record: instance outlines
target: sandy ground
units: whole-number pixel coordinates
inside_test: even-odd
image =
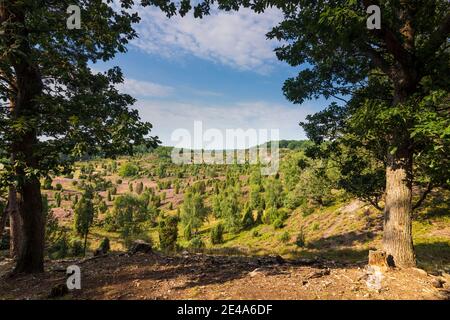
[[[384,273],[378,281],[371,276],[363,265],[345,265],[330,261],[305,260],[287,261],[274,257],[246,257],[191,254],[185,252],[176,256],[167,256],[155,253],[130,255],[123,253],[112,253],[95,259],[54,261],[47,263],[47,270],[43,274],[10,277],[7,273],[12,268],[12,261],[4,260],[0,263],[1,278],[0,283],[0,299],[48,299],[52,288],[66,283],[66,267],[75,263],[80,266],[82,278],[81,282],[82,288],[56,298],[69,299],[310,299],[450,299],[450,278],[448,274],[430,275],[421,269],[390,270]],[[436,282],[440,282],[442,288],[436,288]]]

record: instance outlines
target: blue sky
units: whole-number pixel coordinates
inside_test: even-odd
[[[302,139],[306,137],[298,124],[306,115],[318,111],[328,103],[323,100],[306,102],[302,105],[294,105],[285,99],[281,90],[284,80],[296,74],[299,70],[277,60],[273,50],[279,43],[267,40],[265,34],[281,20],[281,14],[275,10],[270,10],[260,16],[246,10],[231,13],[215,12],[210,16],[200,20],[190,16],[168,19],[155,8],[139,8],[141,23],[135,26],[140,37],[130,42],[128,53],[119,55],[112,61],[95,65],[94,69],[101,71],[116,65],[120,66],[125,76],[125,82],[119,89],[132,95],[138,100],[134,107],[138,110],[143,120],[151,122],[154,127],[152,134],[159,136],[164,145],[177,145],[172,136],[177,129],[185,129],[193,135],[194,121],[202,121],[203,129],[214,128],[223,132],[227,129],[279,129],[280,139]],[[224,146],[215,141],[210,147],[217,148]]]

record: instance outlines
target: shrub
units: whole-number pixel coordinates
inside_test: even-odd
[[[239,207],[238,196],[233,190],[222,202],[222,210],[221,214],[224,219],[226,229],[231,232],[235,233],[240,231],[242,227],[242,220]]]
[[[66,257],[69,253],[69,245],[68,240],[66,235],[65,234],[59,238],[48,250],[49,256],[52,259],[61,259]]]
[[[79,256],[84,255],[85,249],[82,241],[75,239],[70,242],[70,252],[71,256]]]
[[[90,228],[93,222],[95,210],[91,197],[91,194],[87,191],[82,197],[75,207],[74,212],[74,231],[79,235],[84,237],[84,253],[86,249],[87,238]]]
[[[63,188],[62,184],[58,183],[57,183],[55,187],[56,190],[61,191]]]
[[[252,233],[252,236],[255,237],[255,238],[260,236],[259,232],[256,230],[255,229]]]
[[[46,190],[51,190],[53,189],[52,184],[52,179],[50,178],[46,178],[44,181],[43,185],[43,189]]]
[[[189,247],[195,249],[200,249],[205,247],[205,245],[203,241],[200,236],[195,236],[190,240],[189,245]]]
[[[135,188],[136,193],[140,195],[143,191],[144,188],[143,183],[142,181],[136,184],[136,190]]]
[[[97,212],[101,214],[107,213],[106,212],[108,209],[108,207],[106,203],[107,202],[101,201],[96,205]]]
[[[277,218],[273,223],[274,228],[276,229],[280,229],[284,227],[284,223],[283,220],[282,220],[279,218]]]
[[[106,238],[103,238],[98,247],[97,251],[99,250],[103,253],[107,253],[110,249],[110,241],[108,237],[104,237]]]
[[[301,229],[298,235],[297,235],[295,243],[297,246],[302,248],[305,247],[306,243],[305,236],[303,229]]]
[[[61,193],[59,192],[55,194],[55,198],[56,206],[59,207],[61,206],[62,196],[61,198]]]
[[[290,238],[290,234],[286,231],[280,236],[280,240],[282,243],[286,243],[289,242]]]
[[[273,224],[278,226],[283,225],[284,221],[287,219],[289,215],[288,210],[283,208],[279,209],[275,209],[274,207],[269,207],[271,208],[266,209],[262,218],[263,222],[266,224]]]
[[[306,205],[302,206],[302,216],[305,217],[311,215],[313,212],[314,214],[315,209],[314,207]]]
[[[265,187],[264,198],[266,207],[270,207],[279,208],[281,207],[284,201],[283,187],[279,179],[274,179],[272,178],[267,180]]]
[[[117,193],[117,188],[116,187],[112,187],[107,191],[109,191],[111,195],[116,195]]]
[[[118,174],[122,177],[129,177],[136,176],[139,172],[139,167],[132,163],[128,162],[121,165],[121,166]]]
[[[119,231],[123,238],[132,238],[139,234],[141,234],[146,227],[148,227],[148,223],[154,223],[159,213],[157,209],[151,206],[147,207],[146,202],[142,197],[138,197],[130,194],[119,196],[114,200],[113,210],[107,215],[105,222],[109,230],[114,231]]]
[[[192,239],[192,229],[190,224],[186,224],[183,228],[183,235],[185,240],[189,240],[188,241]]]
[[[160,245],[161,249],[165,251],[173,251],[176,249],[176,245],[178,234],[178,218],[175,216],[170,216],[161,220],[158,227]]]
[[[251,208],[246,204],[244,208],[244,209],[242,217],[242,227],[245,229],[251,228],[255,223],[253,216],[253,213]]]
[[[197,231],[201,226],[206,216],[206,209],[204,205],[203,199],[200,194],[196,193],[187,192],[184,197],[184,201],[182,207],[181,221],[185,228],[185,231]],[[189,226],[189,229],[186,229],[187,226]]]
[[[259,209],[263,209],[264,204],[264,200],[261,196],[262,189],[260,185],[251,185],[250,188],[250,207],[257,210]]]
[[[321,225],[317,222],[314,222],[312,226],[312,230],[315,231],[319,230],[320,226]]]
[[[213,227],[211,231],[210,238],[212,244],[219,244],[223,243],[223,238],[224,228],[222,224],[220,223]]]

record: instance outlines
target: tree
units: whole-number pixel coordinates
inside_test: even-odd
[[[55,192],[55,198],[56,206],[59,207],[61,206],[62,197],[61,196],[61,192],[57,192],[56,194]]]
[[[382,133],[381,145],[378,151],[382,151],[385,179],[383,248],[387,254],[391,263],[404,267],[415,266],[411,226],[412,211],[430,191],[433,187],[449,180],[444,174],[448,174],[448,144],[448,109],[450,79],[449,48],[450,22],[450,3],[445,0],[399,1],[343,0],[332,1],[244,0],[218,0],[219,8],[225,10],[237,10],[241,7],[248,7],[259,13],[270,7],[277,7],[284,13],[284,20],[268,34],[269,39],[284,40],[283,45],[275,50],[278,58],[296,67],[304,66],[297,76],[286,80],[283,87],[284,94],[291,102],[298,103],[321,96],[343,102],[352,112],[359,115],[353,119],[361,134],[353,140],[360,147],[371,149],[362,137],[371,137],[372,129]],[[428,175],[425,189],[417,204],[413,205],[413,183],[422,182],[414,179],[414,165],[426,163],[425,159],[433,161],[433,165],[424,166],[422,171]],[[165,10],[169,16],[176,14],[185,15],[192,7],[189,0],[183,1],[179,7],[172,3],[149,0],[148,2]],[[366,22],[368,16],[365,10],[372,4],[378,5],[382,13],[381,29],[367,29]],[[210,13],[213,0],[205,0],[195,4],[194,15],[200,18]],[[377,128],[374,122],[365,123],[372,110],[369,106],[378,106],[382,126]],[[337,138],[341,133],[330,127],[319,126],[317,130],[326,130]],[[349,122],[341,123],[341,119],[335,119],[347,129]]]
[[[139,167],[133,163],[127,162],[122,165],[121,166],[119,170],[119,175],[122,177],[132,177],[138,174],[139,170]]]
[[[75,207],[74,212],[74,230],[78,235],[82,236],[84,240],[83,250],[84,256],[86,253],[87,239],[91,225],[92,225],[95,211],[91,196],[87,193],[85,193],[78,202]]]
[[[222,224],[220,223],[218,223],[211,229],[210,238],[212,245],[224,243],[222,242],[224,241],[223,238],[224,228]]]
[[[184,195],[184,200],[182,206],[181,218],[181,222],[184,226],[189,232],[186,231],[185,235],[190,239],[190,235],[193,231],[196,233],[203,223],[207,213],[203,200],[202,196],[198,193],[193,193],[189,191]]]
[[[222,211],[221,216],[224,220],[224,225],[228,232],[237,232],[241,230],[242,226],[241,208],[240,207],[238,196],[239,193],[234,190],[230,188],[228,194],[224,198],[222,202]]]
[[[265,185],[264,198],[265,208],[270,207],[279,208],[283,205],[284,195],[283,191],[283,187],[279,179],[273,178],[269,178],[268,180],[267,178]]]
[[[159,222],[158,230],[159,234],[160,246],[162,250],[166,250],[173,251],[176,249],[176,245],[178,234],[178,222],[179,220],[177,216],[168,216],[167,218],[163,219]]]
[[[143,182],[141,182],[143,181],[139,182],[136,184],[136,188],[135,190],[138,195],[139,195],[143,192],[144,186],[143,187]]]
[[[379,201],[382,194],[379,186],[384,184],[384,224],[383,247],[392,263],[404,267],[415,265],[411,225],[413,189],[414,184],[423,185],[418,177],[417,172],[429,173],[423,195],[428,194],[431,186],[442,185],[448,156],[437,157],[430,154],[429,149],[448,144],[448,135],[444,134],[448,124],[442,128],[437,142],[425,131],[420,131],[421,137],[415,135],[416,127],[431,123],[422,117],[423,113],[432,114],[434,119],[448,118],[448,109],[449,67],[448,39],[450,31],[449,5],[447,1],[422,1],[421,5],[406,1],[397,3],[379,2],[383,18],[381,29],[369,30],[365,27],[365,9],[372,1],[337,1],[325,4],[300,1],[301,10],[296,13],[292,8],[284,9],[287,18],[269,34],[270,38],[284,39],[289,43],[277,50],[277,56],[294,66],[309,62],[310,66],[285,82],[284,93],[292,102],[301,103],[306,99],[322,95],[340,100],[350,98],[341,109],[335,104],[309,121],[304,128],[316,142],[341,141],[341,150],[336,150],[336,144],[330,145],[338,154],[346,158],[343,169],[347,190],[353,183],[353,191],[366,198],[371,197],[371,203],[380,208]],[[426,158],[435,160],[434,170],[441,173],[440,177],[431,175],[428,166],[417,169]],[[380,166],[384,171],[384,178],[380,177]],[[332,56],[329,52],[339,53]]]
[[[112,5],[97,1],[60,1],[44,2],[37,0],[13,1],[7,0],[0,3],[0,110],[0,158],[6,158],[0,180],[2,186],[16,185],[18,209],[22,220],[20,251],[14,272],[42,272],[44,252],[44,222],[39,178],[69,171],[71,163],[79,156],[87,154],[99,154],[109,157],[123,153],[131,153],[135,144],[155,145],[156,140],[152,138],[145,139],[151,128],[151,124],[141,122],[137,111],[127,108],[135,102],[129,95],[120,94],[113,85],[124,81],[120,69],[115,68],[103,73],[94,73],[89,66],[89,62],[111,59],[118,52],[125,52],[127,42],[137,36],[131,25],[139,21],[137,14],[121,10],[113,10]],[[68,5],[78,5],[83,13],[81,29],[68,30],[66,24]],[[120,1],[122,8],[130,8],[134,1]]]
[[[241,223],[243,228],[245,229],[250,228],[254,226],[255,222],[253,215],[253,212],[251,208],[247,202],[244,206],[244,208],[242,214],[242,221]]]
[[[129,194],[125,194],[115,198],[113,210],[106,216],[106,223],[110,230],[120,232],[122,236],[127,242],[134,237],[141,234],[156,218],[159,212],[156,208],[148,206],[144,198]]]

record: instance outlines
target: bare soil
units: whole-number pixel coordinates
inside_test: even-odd
[[[81,260],[65,260],[46,262],[47,269],[45,273],[37,275],[9,276],[13,261],[3,260],[0,266],[0,299],[48,299],[52,288],[66,283],[66,267],[75,263],[80,266],[82,276],[82,290],[76,290],[56,299],[297,299],[431,299],[450,299],[450,279],[449,274],[431,275],[420,269],[393,269],[384,273],[379,288],[368,286],[368,273],[364,265],[348,264],[340,264],[333,261],[311,260],[306,259],[287,261],[279,257],[254,257],[209,255],[184,252],[175,256],[168,256],[157,253],[129,255],[125,253],[111,253],[105,256]],[[442,288],[435,288],[436,279],[442,283]]]

